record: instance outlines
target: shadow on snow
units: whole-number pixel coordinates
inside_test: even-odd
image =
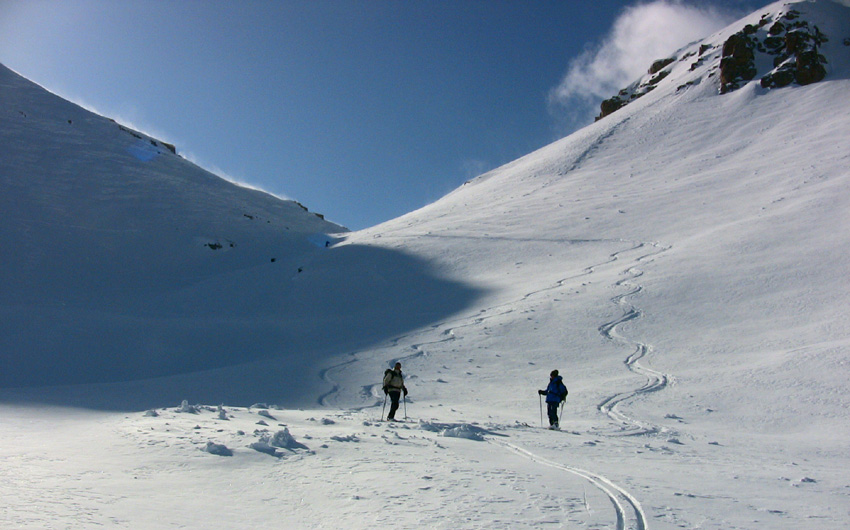
[[[472,287],[443,277],[429,262],[402,252],[364,245],[345,245],[315,251],[296,269],[268,265],[230,272],[164,293],[152,288],[121,303],[114,299],[99,303],[14,306],[0,304],[0,355],[4,368],[0,375],[0,402],[47,403],[111,410],[139,410],[152,407],[173,406],[189,396],[194,402],[241,404],[277,399],[280,405],[301,406],[316,401],[319,368],[329,357],[378,343],[445,318],[471,305],[483,293]]]

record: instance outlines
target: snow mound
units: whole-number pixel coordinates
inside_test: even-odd
[[[461,438],[477,441],[485,441],[484,435],[491,433],[479,427],[469,424],[450,425],[431,422],[421,422],[420,428],[427,431],[440,433],[442,437]]]
[[[270,445],[268,437],[264,437],[258,441],[251,443],[248,447],[256,451],[267,454],[277,457],[279,456],[278,451],[274,447]]]
[[[208,453],[218,456],[233,456],[233,451],[224,445],[208,441],[206,445],[203,450]]]
[[[260,415],[275,421],[277,421],[275,417],[267,410],[265,409],[261,409],[263,410],[258,411],[258,415]]]
[[[332,436],[331,439],[332,440],[340,442],[353,442],[355,443],[360,441],[358,437],[353,434],[349,434],[351,435],[339,436]]]
[[[177,410],[177,412],[183,413],[198,414],[200,411],[198,406],[190,405],[187,400],[183,400],[180,406]]]
[[[446,437],[461,438],[477,441],[484,441],[485,439],[483,435],[485,431],[481,429],[468,424],[464,424],[457,427],[450,428],[442,432],[442,436]]]
[[[291,450],[300,449],[309,449],[305,445],[298,442],[295,439],[290,433],[288,428],[284,428],[284,429],[275,433],[271,440],[271,445],[277,447]]]
[[[278,457],[282,455],[277,449],[285,449],[294,452],[297,450],[310,450],[307,446],[295,440],[287,427],[282,430],[278,431],[274,434],[266,433],[261,433],[259,440],[249,445],[250,448],[263,453]]]

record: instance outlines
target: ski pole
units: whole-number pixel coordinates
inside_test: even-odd
[[[384,421],[384,413],[386,406],[387,397],[387,393],[385,391],[385,396],[383,404],[382,412],[381,417],[381,421]]]
[[[405,420],[409,419],[408,418],[407,416],[406,405],[406,394],[405,394],[403,399],[404,401],[404,410]]]
[[[539,395],[540,411],[540,422],[542,428],[543,426],[543,415],[542,400],[542,396],[541,394],[537,394]]]

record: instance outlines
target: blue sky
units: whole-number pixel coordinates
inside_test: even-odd
[[[720,0],[711,2],[547,1],[336,0],[332,1],[0,0],[0,62],[67,99],[176,145],[180,154],[223,176],[299,202],[352,229],[364,228],[425,206],[476,175],[527,154],[591,121],[600,101],[631,81],[654,60],[769,3],[764,1]]]

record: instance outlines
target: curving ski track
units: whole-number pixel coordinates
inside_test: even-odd
[[[516,454],[523,456],[537,463],[550,467],[562,470],[584,479],[603,492],[610,500],[614,509],[616,517],[616,530],[648,530],[647,519],[640,502],[626,490],[604,476],[578,468],[558,463],[541,457],[525,449],[504,441],[488,439],[490,443],[497,444]]]
[[[648,378],[645,384],[639,388],[616,394],[607,398],[598,405],[598,409],[622,425],[619,435],[633,436],[659,433],[660,428],[630,417],[618,410],[618,405],[639,396],[645,395],[666,388],[672,381],[672,376],[643,366],[639,361],[654,351],[650,345],[624,337],[618,331],[618,326],[641,317],[643,313],[627,301],[628,298],[641,292],[643,287],[632,282],[643,275],[642,271],[634,267],[630,267],[623,272],[630,276],[615,283],[615,287],[632,287],[629,291],[611,298],[611,302],[622,308],[624,312],[619,318],[601,325],[598,329],[600,334],[609,340],[634,346],[634,351],[623,361],[630,371]],[[656,243],[644,243],[635,248],[640,248],[648,244],[653,246],[657,250],[636,258],[635,263],[654,257],[670,248],[661,246]]]

